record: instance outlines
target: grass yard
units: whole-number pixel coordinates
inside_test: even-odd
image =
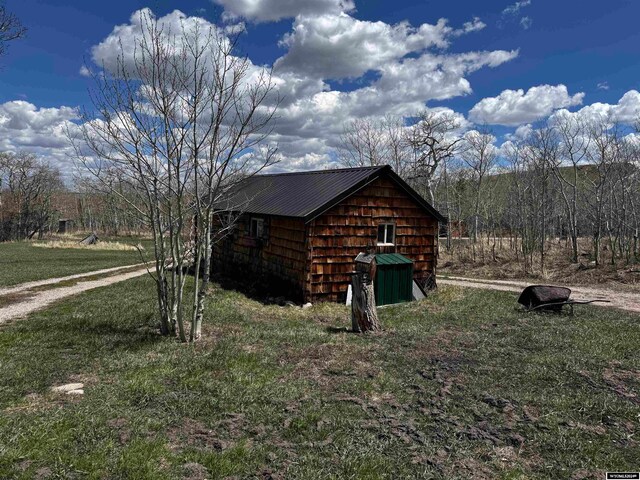
[[[141,263],[140,254],[134,250],[103,250],[87,248],[82,249],[74,248],[44,248],[35,246],[30,242],[0,242],[0,286],[9,286],[31,281],[65,276],[124,265]],[[152,248],[151,242],[131,237],[116,238],[119,243],[127,243],[133,245],[141,242],[145,248]]]
[[[337,305],[317,305],[307,310],[262,305],[233,292],[218,290],[208,310],[204,341],[195,347],[160,338],[155,332],[153,288],[149,279],[144,277],[82,295],[0,329],[0,478],[120,478],[143,479],[197,478],[388,479],[602,479],[604,470],[637,471],[640,467],[639,425],[640,413],[640,317],[597,307],[576,308],[575,317],[525,314],[514,310],[515,296],[509,293],[446,288],[422,302],[380,309],[385,333],[358,336],[344,331],[349,322],[347,308]],[[73,381],[85,382],[85,396],[79,397],[52,394],[49,386]]]

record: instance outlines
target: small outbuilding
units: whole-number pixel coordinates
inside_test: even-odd
[[[435,281],[438,250],[438,225],[446,219],[392,170],[390,166],[367,167],[253,176],[238,185],[220,208],[237,205],[239,217],[232,232],[214,244],[212,272],[243,279],[247,282],[268,286],[270,290],[304,301],[345,301],[356,256],[361,252],[372,254],[400,254],[397,256],[379,257],[383,265],[388,261],[387,267],[382,267],[386,290],[379,294],[403,300],[411,286],[394,290],[394,274],[405,283],[407,274],[423,285]]]
[[[66,233],[72,229],[73,227],[73,220],[65,218],[61,218],[58,222],[58,227],[57,232],[58,234],[62,234]]]

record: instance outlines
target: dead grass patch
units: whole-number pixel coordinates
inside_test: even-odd
[[[327,343],[303,348],[290,347],[285,349],[278,358],[278,363],[282,366],[288,365],[294,367],[281,381],[302,380],[311,381],[326,391],[335,390],[335,387],[345,379],[354,378],[374,378],[381,373],[381,369],[373,364],[373,346],[346,345],[341,343]]]
[[[167,434],[170,444],[170,450],[179,451],[183,450],[185,446],[208,451],[221,451],[230,447],[230,442],[220,438],[215,431],[205,426],[202,422],[189,418],[185,418],[182,423],[169,429]]]
[[[183,465],[184,475],[182,480],[205,480],[211,477],[209,472],[205,466],[199,463],[195,462],[190,462]]]
[[[640,292],[640,268],[637,264],[627,265],[622,261],[618,261],[615,265],[611,263],[608,252],[604,252],[602,264],[597,268],[590,257],[591,241],[583,238],[579,240],[581,255],[577,264],[570,263],[570,247],[563,241],[548,241],[547,246],[544,276],[539,270],[539,259],[534,259],[533,272],[524,272],[521,254],[516,255],[516,250],[510,247],[510,238],[497,239],[495,250],[495,261],[493,257],[493,241],[484,238],[475,245],[475,259],[473,253],[474,246],[469,239],[454,239],[450,251],[443,246],[440,250],[439,265],[439,273],[471,277],[508,280],[512,279],[563,283],[592,286],[596,284],[620,287],[627,291]]]
[[[636,392],[640,391],[640,371],[625,370],[621,368],[619,364],[613,361],[610,368],[605,369],[602,376],[605,384],[619,396],[633,402],[633,403],[640,404],[640,399]]]
[[[101,241],[93,245],[84,245],[75,240],[54,240],[46,242],[37,242],[32,244],[33,247],[55,249],[76,249],[102,251],[127,251],[140,249],[145,250],[141,245],[136,246],[119,242]]]

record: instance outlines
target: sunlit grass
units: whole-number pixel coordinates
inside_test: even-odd
[[[636,434],[640,410],[637,398],[640,377],[639,316],[587,305],[573,316],[525,314],[515,308],[515,294],[448,287],[424,301],[380,309],[383,332],[370,335],[348,334],[349,309],[339,304],[318,304],[309,309],[263,305],[238,293],[215,288],[206,312],[202,343],[190,346],[158,336],[153,282],[143,277],[86,293],[0,329],[0,478],[32,478],[45,469],[55,478],[128,478],[145,479],[210,478],[387,479],[435,478],[536,479],[602,478],[604,470],[637,470],[639,458]],[[50,386],[79,381],[85,383],[85,396],[78,398],[51,394]]]
[[[149,258],[150,241],[137,238],[119,238],[117,239],[105,239],[103,245],[114,243],[123,245],[116,248],[103,249],[100,245],[82,248],[72,241],[66,240],[72,248],[46,248],[34,246],[34,242],[10,242],[0,243],[0,286],[9,286],[31,281],[65,276],[99,270],[114,267],[137,264],[141,262],[141,255],[135,248],[136,244],[141,243],[146,249],[144,254],[145,258]]]

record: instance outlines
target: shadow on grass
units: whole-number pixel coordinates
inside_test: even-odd
[[[274,276],[258,276],[249,280],[246,278],[237,278],[231,275],[215,274],[212,280],[220,285],[220,287],[226,290],[236,291],[244,295],[250,299],[265,304],[273,303],[274,298],[279,297],[296,303],[301,304],[303,299],[298,286]]]
[[[358,332],[354,332],[351,328],[345,327],[341,327],[328,326],[326,329],[327,333],[334,334],[343,334],[348,333],[346,334],[356,333]]]

